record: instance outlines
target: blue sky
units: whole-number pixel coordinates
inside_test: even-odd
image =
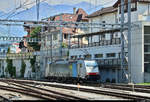
[[[0,0],[0,11],[7,12],[11,11],[11,10],[16,8],[20,6],[20,4],[23,5],[23,4],[27,6],[23,6],[22,5],[22,9],[24,9],[32,7],[32,6],[36,3],[32,4],[29,3],[35,2],[35,0]],[[116,1],[117,0],[41,0],[39,1],[44,1],[49,3],[50,5],[63,4],[71,4],[69,5],[74,4],[84,1],[91,3],[94,5],[102,5],[107,6],[105,5],[110,5]],[[31,4],[29,5],[26,4]]]
[[[11,13],[22,10],[26,10],[26,9],[31,7],[36,4],[35,3],[36,0],[0,0],[0,11],[2,11],[6,13],[6,14],[11,12]],[[62,4],[66,4],[71,5],[79,3],[84,1],[92,4],[96,6],[99,5],[103,5],[103,7],[113,5],[116,0],[44,0],[46,2],[51,5]],[[11,32],[13,34],[21,36],[22,35],[26,35],[27,32],[26,31],[25,33],[23,28],[19,28],[19,31],[18,28],[14,29],[16,28],[8,27],[10,28],[6,27],[5,26],[4,32],[6,33]],[[16,30],[15,33],[10,29]],[[16,10],[15,10],[16,8],[21,8]],[[0,33],[2,32],[0,29]],[[39,0],[42,1],[43,1],[43,0]],[[29,4],[31,5],[28,5]]]

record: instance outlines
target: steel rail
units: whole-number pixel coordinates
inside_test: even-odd
[[[9,83],[8,80],[6,81],[3,80],[2,82],[8,83],[15,86],[23,88],[32,92],[39,93],[40,93],[44,96],[55,98],[58,100],[87,100],[79,97],[78,97],[65,94],[62,94],[62,93],[50,90],[37,87],[29,85],[26,84],[21,82],[9,80]]]
[[[124,91],[116,92],[117,91],[104,90],[103,88],[99,89],[94,89],[84,88],[80,88],[80,91],[92,93],[101,94],[112,96],[124,98],[128,99],[137,100],[150,100],[150,97],[144,96],[134,95],[136,94],[125,93]],[[37,82],[29,81],[20,81],[20,82],[28,84],[33,84],[42,85],[40,84],[47,86],[60,88],[72,90],[78,90],[78,88],[77,87],[69,86],[60,85],[52,84],[41,83]],[[19,81],[17,80],[13,80],[17,82]]]

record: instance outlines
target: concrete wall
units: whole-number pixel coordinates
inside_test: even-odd
[[[32,77],[32,68],[31,67],[30,60],[25,59],[24,61],[26,65],[24,76],[25,77],[27,78],[28,76],[29,78]],[[22,61],[21,59],[13,59],[13,66],[16,67],[16,77],[20,77],[21,73],[20,73]],[[7,64],[6,59],[2,59],[4,60],[0,60],[1,64],[0,69],[0,76],[4,75],[3,74],[3,72],[5,76],[9,77],[10,75],[5,72],[6,67],[7,69]],[[4,66],[4,71],[3,69]]]
[[[144,81],[144,56],[143,58],[144,54],[144,40],[142,23],[140,22],[138,23],[133,23],[137,25],[137,28],[135,25],[132,29],[131,34],[131,40],[132,38],[131,43],[131,78],[134,83],[143,83]]]

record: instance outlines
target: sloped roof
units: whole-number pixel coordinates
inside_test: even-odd
[[[108,13],[112,13],[117,11],[117,8],[115,8],[112,6],[104,8],[103,8],[87,16],[89,18],[94,17]]]
[[[88,15],[82,8],[79,8],[76,12],[75,14],[63,13],[58,15],[52,16],[47,19],[50,21],[59,21],[61,18],[62,15],[62,20],[65,21],[76,22],[80,22],[81,20],[85,20],[89,19],[85,17]],[[62,32],[65,34],[74,34],[75,32],[75,28],[62,28]],[[58,27],[55,29],[59,30],[61,28]]]
[[[50,18],[45,18],[52,21],[56,21],[60,20],[60,16],[62,16],[62,20],[65,21],[75,21],[73,22],[78,21],[79,21],[83,19],[85,19],[88,14],[81,8],[79,8],[76,12],[75,14],[67,13],[63,13],[49,17]]]

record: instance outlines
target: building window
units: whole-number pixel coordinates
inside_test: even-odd
[[[144,52],[150,52],[150,45],[144,45]]]
[[[105,35],[100,36],[102,37],[102,40],[105,40]]]
[[[85,55],[84,54],[84,58],[87,59],[91,59],[91,55],[89,54]]]
[[[71,59],[75,59],[73,60],[77,59],[77,56],[71,56]]]
[[[103,58],[103,54],[95,54],[95,58]]]
[[[68,35],[66,34],[64,34],[64,39],[67,39],[68,37]]]
[[[145,63],[144,66],[144,72],[150,73],[150,63]]]
[[[53,36],[53,40],[57,40],[57,34],[54,34]]]
[[[149,51],[150,53],[150,26],[144,26],[144,44],[145,42],[144,48],[144,52],[148,53]],[[150,54],[144,54],[144,70],[145,72],[150,73]]]
[[[150,62],[150,54],[145,54],[144,57],[144,62]]]
[[[137,2],[132,2],[131,5],[131,11],[136,11],[137,9]],[[124,6],[124,11],[125,13],[128,12],[128,3],[125,3]],[[121,5],[119,5],[119,12],[121,15]]]
[[[150,35],[150,26],[144,26],[144,34],[147,35],[147,34]]]
[[[103,27],[105,27],[105,25],[106,21],[102,21],[103,25],[104,23]]]
[[[119,36],[117,32],[115,35],[115,38],[118,38]]]
[[[118,53],[119,60],[121,57],[121,53]]]
[[[145,35],[144,38],[144,43],[150,43],[150,35]]]
[[[108,53],[107,55],[108,59],[110,57],[115,57],[117,55],[114,53]]]

